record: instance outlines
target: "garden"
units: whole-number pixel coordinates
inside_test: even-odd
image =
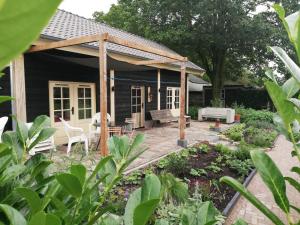
[[[216,225],[224,223],[225,219],[221,212],[234,194],[234,189],[240,193],[276,225],[299,224],[291,214],[292,209],[299,213],[300,209],[297,205],[293,205],[287,195],[286,181],[299,192],[300,182],[290,177],[284,177],[280,170],[264,150],[272,146],[280,130],[293,145],[292,155],[300,161],[300,151],[297,139],[298,133],[293,125],[300,117],[299,99],[293,97],[300,91],[300,68],[280,47],[272,47],[272,51],[283,61],[293,76],[280,86],[274,75],[269,73],[265,85],[277,110],[276,114],[266,111],[260,111],[239,107],[235,108],[241,116],[241,123],[233,126],[222,134],[234,144],[234,148],[219,144],[214,146],[204,142],[174,153],[146,168],[124,175],[128,166],[146,150],[142,146],[144,139],[143,135],[138,135],[132,139],[126,136],[110,138],[109,143],[110,156],[102,157],[91,171],[80,163],[70,165],[66,170],[52,173],[48,169],[54,163],[43,154],[39,154],[29,157],[28,152],[37,144],[53,135],[56,129],[50,128],[50,119],[46,116],[37,116],[29,130],[24,122],[16,121],[16,130],[4,132],[0,146],[0,224],[23,225],[62,225],[81,224],[90,225],[94,224],[105,225],[144,225],[148,224],[163,225]],[[10,51],[4,61],[0,58],[0,69],[25,49],[40,31],[58,6],[59,1],[42,1],[35,8],[28,4],[22,5],[33,15],[40,13],[39,8],[46,8],[41,17],[41,22],[28,31],[29,35],[16,44],[15,51]],[[264,184],[270,190],[278,207],[286,218],[284,221],[251,193],[241,184],[255,167]],[[279,5],[273,6],[283,23],[300,61],[299,33],[297,29],[300,25],[299,13],[292,14],[292,20],[285,20],[285,10]],[[4,9],[9,10],[0,14],[0,18],[11,15],[15,22],[25,26],[23,14],[13,14],[23,2],[19,0],[5,1],[0,2],[0,11]],[[13,100],[8,96],[1,96],[0,102]],[[296,166],[290,169],[299,176],[300,168]],[[244,225],[248,223],[240,219],[234,225]],[[5,2],[10,7],[1,7]],[[34,21],[39,21],[32,17]]]

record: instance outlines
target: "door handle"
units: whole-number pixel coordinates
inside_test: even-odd
[[[71,108],[72,115],[74,115],[74,107]]]
[[[144,108],[144,103],[142,103],[142,108]]]

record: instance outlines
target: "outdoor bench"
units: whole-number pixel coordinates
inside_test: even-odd
[[[203,121],[205,118],[224,119],[225,119],[227,124],[232,123],[234,122],[235,110],[230,108],[220,108],[206,107],[208,108],[203,108],[198,110],[198,119],[199,121]]]

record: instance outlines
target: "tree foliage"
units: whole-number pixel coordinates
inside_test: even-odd
[[[269,10],[271,1],[261,0],[164,0],[119,0],[117,4],[112,6],[108,13],[98,12],[94,12],[94,18],[98,21],[107,23],[113,26],[145,37],[162,43],[175,50],[181,54],[189,57],[189,59],[203,67],[213,85],[213,90],[214,98],[219,98],[221,89],[226,79],[234,80],[239,79],[244,76],[250,77],[252,82],[258,82],[262,76],[264,69],[274,58],[270,51],[267,51],[267,45],[271,43],[275,45],[279,42],[284,42],[288,48],[290,48],[286,34],[280,30],[276,29],[279,24],[278,18],[275,13]],[[298,5],[298,1],[294,0],[284,1],[286,7],[291,10]]]

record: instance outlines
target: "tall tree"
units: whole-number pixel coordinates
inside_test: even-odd
[[[188,56],[190,59],[203,67],[213,86],[213,98],[219,98],[225,79],[235,79],[241,76],[247,69],[247,74],[251,73],[261,77],[263,70],[274,57],[267,50],[267,44],[278,42],[281,38],[281,34],[276,33],[276,27],[278,24],[277,18],[274,13],[265,10],[269,5],[271,1],[263,0],[119,0],[117,4],[112,6],[110,10],[107,14],[100,12],[95,12],[94,17],[97,20],[162,43],[182,54]],[[288,0],[288,5],[299,4],[297,0]]]

